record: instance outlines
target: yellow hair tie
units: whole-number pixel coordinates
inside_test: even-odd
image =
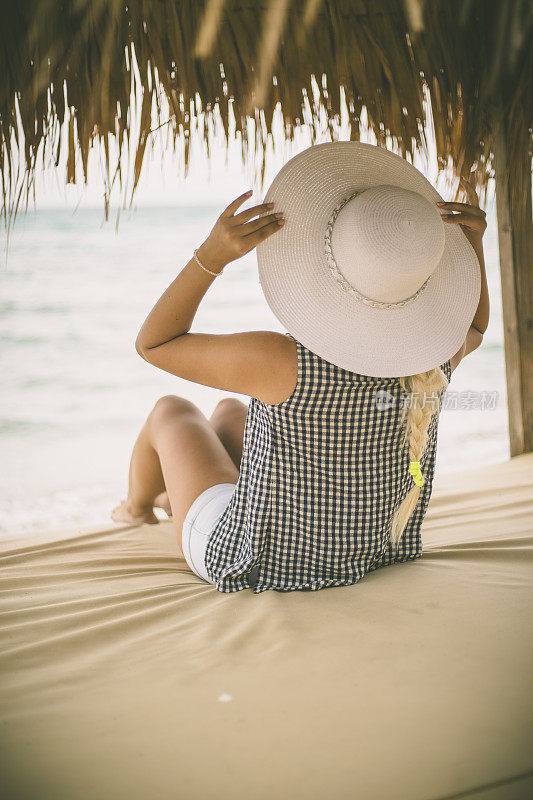
[[[409,472],[412,476],[415,484],[420,487],[426,482],[421,472],[421,466],[419,461],[411,461],[409,465]]]

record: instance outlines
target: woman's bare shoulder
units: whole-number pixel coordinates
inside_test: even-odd
[[[265,333],[264,341],[268,356],[267,362],[269,367],[258,379],[257,389],[253,396],[267,404],[280,404],[290,397],[296,387],[298,376],[298,357],[296,340],[289,335],[272,331]]]

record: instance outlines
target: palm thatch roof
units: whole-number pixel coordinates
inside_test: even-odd
[[[265,149],[277,103],[281,103],[286,139],[291,140],[299,124],[310,124],[315,137],[323,114],[335,140],[343,86],[351,125],[351,139],[359,139],[362,108],[366,107],[369,125],[382,146],[390,135],[399,154],[413,158],[414,150],[427,151],[425,95],[429,96],[440,166],[452,165],[456,174],[468,175],[474,165],[478,189],[485,189],[492,167],[492,140],[503,117],[510,131],[508,173],[513,175],[514,209],[525,208],[530,185],[533,111],[533,6],[529,0],[211,0],[19,0],[4,6],[0,42],[0,168],[5,222],[16,211],[20,198],[28,197],[38,159],[58,163],[62,145],[68,149],[66,181],[80,180],[75,161],[79,153],[85,181],[90,148],[99,140],[106,152],[106,204],[114,181],[123,182],[123,166],[114,159],[113,141],[132,159],[134,191],[155,126],[166,125],[176,146],[181,147],[187,170],[191,136],[203,136],[209,149],[213,133],[212,124],[198,127],[200,111],[210,120],[218,103],[225,136],[229,137],[232,114],[245,159],[252,148],[259,178],[263,178]],[[67,141],[62,143],[62,122],[66,122]],[[313,96],[313,75],[318,85],[319,97]],[[246,120],[256,119],[253,135]]]

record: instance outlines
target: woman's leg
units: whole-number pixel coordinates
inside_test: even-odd
[[[249,406],[236,398],[229,397],[221,399],[208,419],[210,423],[238,469],[240,468],[242,454],[244,430]],[[154,506],[165,510],[168,515],[172,516],[168,495],[165,490],[154,499]]]
[[[235,398],[223,398],[217,405],[209,419],[210,423],[238,469],[240,467],[243,445],[243,438],[246,419],[248,411],[248,405]]]
[[[191,402],[183,398],[169,395],[158,400],[141,431],[134,447],[130,469],[128,498],[111,513],[114,521],[143,522],[156,522],[153,507],[154,500],[166,486],[180,548],[183,521],[192,502],[206,489],[218,483],[237,482],[239,471],[211,424],[199,409]]]
[[[163,508],[169,517],[173,515],[160,465],[159,456],[149,443],[148,432],[149,417],[144,425],[134,446],[130,466],[128,499],[112,511],[112,518],[119,521],[158,523],[158,519],[153,512],[154,507]],[[223,398],[217,405],[208,420],[238,469],[242,455],[244,427],[249,406],[236,398]]]

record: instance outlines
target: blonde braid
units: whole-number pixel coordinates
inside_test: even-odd
[[[404,406],[401,421],[405,426],[403,445],[409,444],[409,451],[410,461],[418,462],[422,456],[427,442],[429,425],[434,414],[438,412],[440,405],[441,395],[438,403],[428,400],[428,395],[437,398],[439,392],[444,391],[448,385],[448,379],[439,366],[429,371],[410,376],[400,377],[400,384],[403,391],[412,393],[409,397],[410,402]],[[420,486],[414,483],[407,495],[395,513],[392,521],[391,540],[392,545],[396,547],[408,521],[417,505],[420,494]]]

